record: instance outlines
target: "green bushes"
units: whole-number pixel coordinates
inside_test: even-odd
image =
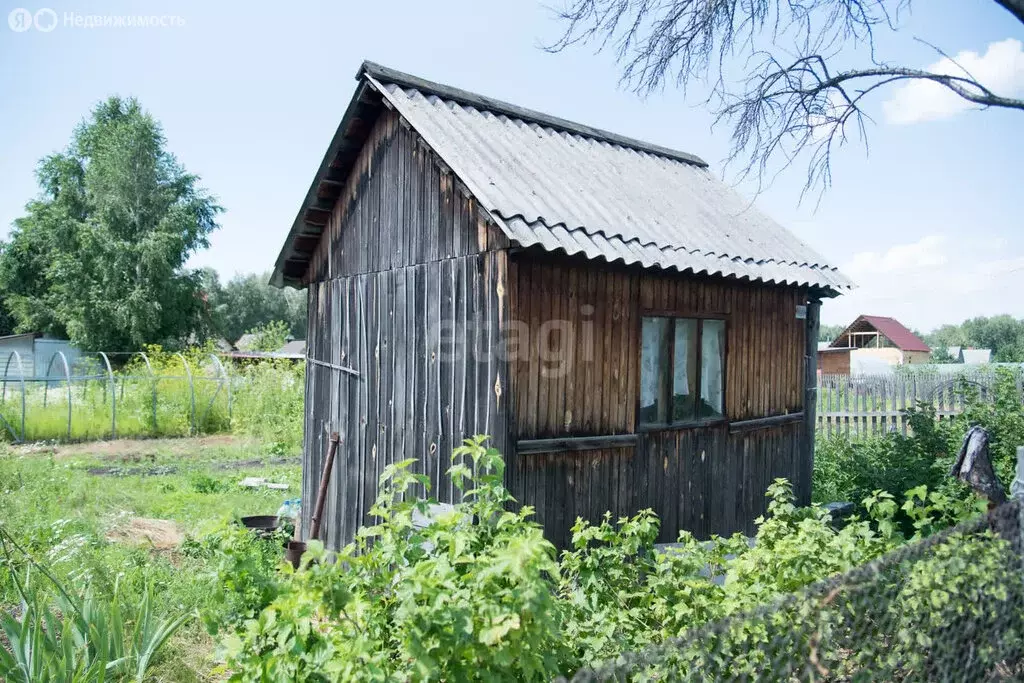
[[[303,430],[303,414],[305,383],[304,367],[300,364],[281,360],[271,360],[241,367],[233,380],[234,396],[234,408],[232,418],[232,431],[260,439],[266,449],[279,453],[295,453],[301,450]]]
[[[277,597],[237,635],[226,641],[232,680],[441,680],[541,680],[560,669],[565,657],[554,585],[558,570],[554,549],[543,537],[538,526],[528,521],[529,509],[514,513],[504,509],[510,498],[502,485],[504,464],[497,452],[474,442],[456,451],[458,457],[468,456],[472,464],[457,463],[451,470],[454,483],[464,492],[466,502],[421,530],[414,522],[414,513],[427,514],[426,502],[411,500],[405,495],[415,487],[429,485],[425,477],[409,472],[410,461],[387,467],[385,484],[372,509],[381,523],[362,530],[357,540],[329,563],[317,544],[307,554],[304,570],[296,573],[285,567]]]
[[[966,409],[950,420],[937,421],[933,405],[922,404],[909,412],[909,437],[895,433],[853,441],[843,436],[819,437],[816,446],[813,488],[814,499],[819,502],[840,501],[860,502],[874,490],[905,491],[923,484],[931,489],[941,488],[951,496],[963,499],[968,495],[965,488],[950,480],[947,475],[965,434],[971,425],[982,425],[990,434],[990,449],[994,467],[1006,487],[1012,481],[1016,458],[1016,447],[1024,444],[1024,409],[1014,373],[998,368],[991,397],[983,401],[974,386],[965,383],[957,389],[965,395]]]
[[[214,531],[201,541],[192,541],[185,550],[189,556],[207,561],[213,566],[213,579],[209,596],[202,612],[203,621],[210,635],[237,629],[247,620],[253,618],[272,601],[279,591],[279,577],[277,571],[286,537],[280,532],[266,538],[236,525],[229,525]]]
[[[770,642],[770,625],[739,616],[780,596],[875,559],[911,538],[921,538],[969,511],[939,494],[919,487],[901,506],[891,495],[878,491],[863,503],[868,516],[835,530],[823,508],[796,508],[789,484],[780,479],[769,489],[769,516],[760,520],[754,545],[740,535],[703,542],[684,532],[675,546],[661,552],[654,549],[660,520],[648,509],[631,518],[592,524],[578,520],[573,530],[573,546],[558,556],[530,518],[530,507],[510,512],[501,456],[478,438],[457,449],[451,473],[465,500],[424,527],[414,521],[429,512],[428,503],[411,495],[429,483],[409,470],[409,461],[387,468],[373,512],[379,523],[361,530],[356,541],[331,558],[315,543],[299,572],[283,566],[276,582],[259,584],[275,592],[266,607],[224,640],[231,680],[544,680],[636,650],[682,637],[709,621],[731,616],[741,621],[718,646],[727,649],[722,676],[756,672],[763,663],[760,645]],[[903,599],[931,600],[935,583],[919,582],[920,590],[900,588],[911,578],[934,571],[927,568],[885,577],[886,591],[910,590]],[[679,652],[659,664],[687,668],[706,654],[698,648]],[[798,618],[810,619],[806,611],[780,614],[789,631]],[[896,520],[897,512],[915,520],[906,536]],[[850,657],[851,640],[827,654]],[[937,556],[934,572],[941,574],[943,556]],[[976,589],[988,592],[993,587],[986,582]]]

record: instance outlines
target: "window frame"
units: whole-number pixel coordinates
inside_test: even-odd
[[[728,422],[727,404],[728,394],[728,355],[731,323],[729,314],[705,312],[698,313],[676,309],[645,308],[640,310],[637,323],[637,338],[638,356],[637,385],[635,403],[634,432],[641,433],[697,428]],[[669,318],[673,331],[676,319],[697,320],[697,332],[694,344],[698,351],[696,385],[700,391],[703,369],[703,342],[704,320],[722,321],[724,325],[724,344],[722,350],[722,415],[713,417],[693,418],[685,421],[660,423],[641,423],[643,355],[643,322],[645,318]],[[675,333],[668,335],[667,356],[671,362],[668,374],[668,380],[662,379],[662,383],[670,382],[674,372],[675,346]]]

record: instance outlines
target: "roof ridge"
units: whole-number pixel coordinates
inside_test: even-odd
[[[708,163],[696,155],[647,142],[526,108],[486,96],[432,81],[369,61],[364,61],[356,75],[357,80],[369,76],[379,81],[414,89],[465,105],[522,120],[625,147],[669,158],[703,168],[708,168]]]

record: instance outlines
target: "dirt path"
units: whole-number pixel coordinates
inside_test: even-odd
[[[131,462],[141,461],[157,454],[189,456],[205,448],[213,448],[255,446],[256,442],[249,438],[230,435],[213,435],[191,438],[137,439],[120,439],[67,444],[38,443],[15,446],[11,448],[13,453],[19,455],[52,455],[58,459],[84,456]]]

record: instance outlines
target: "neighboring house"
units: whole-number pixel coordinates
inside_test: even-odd
[[[819,353],[819,360],[826,354],[836,354],[840,358],[847,356],[848,360],[833,360],[836,366],[845,365],[848,372],[872,372],[898,365],[931,363],[931,350],[928,345],[902,324],[890,317],[861,315],[831,342],[829,351]]]
[[[290,340],[275,353],[292,357],[305,357],[306,351],[306,340]]]
[[[257,341],[257,335],[253,333],[245,333],[235,342],[234,347],[237,351],[244,351],[242,352],[252,351]]]
[[[987,364],[991,362],[991,349],[960,348],[958,351],[957,360],[959,363],[970,364]]]
[[[237,363],[242,363],[270,359],[305,360],[306,344],[305,340],[290,340],[278,350],[271,352],[253,350],[257,335],[251,334],[245,334],[236,343],[236,349],[225,353],[226,357]]]
[[[67,340],[45,338],[40,333],[27,333],[0,337],[0,377],[10,380],[22,377],[27,378],[64,377],[66,368],[69,374],[73,365],[81,355],[80,351]]]
[[[234,346],[223,337],[218,337],[213,339],[213,343],[218,352],[223,353],[227,353],[234,350]]]
[[[831,343],[826,343],[824,348],[819,344],[817,355],[818,375],[847,375],[851,374],[851,355],[852,349],[845,347],[832,348]]]
[[[228,353],[234,350],[235,347],[223,337],[211,337],[205,341],[212,342],[213,347],[217,350],[218,353]],[[190,346],[198,346],[202,344],[199,336],[193,332],[186,339],[186,344]]]
[[[308,356],[303,469],[303,530],[307,530],[330,432],[342,436],[321,535],[332,549],[350,541],[360,525],[374,523],[369,513],[384,466],[410,458],[430,482],[430,495],[447,504],[460,498],[448,474],[452,449],[473,434],[487,434],[506,459],[505,484],[519,503],[533,506],[548,538],[564,548],[576,516],[598,521],[607,510],[616,518],[650,507],[661,516],[660,540],[673,542],[683,528],[701,536],[754,530],[754,519],[765,511],[765,490],[777,476],[791,480],[801,504],[810,503],[816,377],[815,364],[820,300],[846,290],[851,284],[837,269],[723,183],[695,157],[364,63],[354,95],[315,175],[275,266],[273,284],[308,288]]]

